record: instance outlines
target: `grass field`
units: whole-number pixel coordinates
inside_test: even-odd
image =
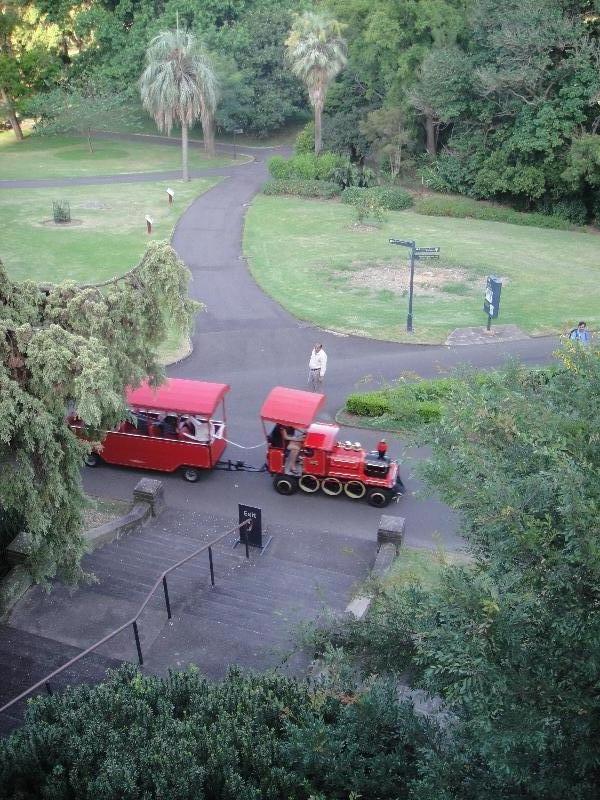
[[[445,567],[454,565],[458,566],[467,564],[471,562],[471,557],[465,553],[437,551],[407,547],[402,547],[389,572],[382,581],[387,588],[401,588],[414,583],[419,583],[425,588],[434,588],[439,584],[442,573]]]
[[[127,271],[138,262],[149,240],[170,238],[174,226],[186,207],[193,199],[219,182],[220,178],[213,177],[187,182],[175,181],[132,184],[77,186],[59,188],[0,191],[0,227],[3,232],[0,248],[0,256],[11,278],[15,280],[29,279],[54,282],[73,280],[80,283],[98,282]],[[53,200],[69,200],[74,224],[57,226],[51,221]],[[175,190],[175,200],[172,207],[167,205],[167,185]],[[154,220],[152,235],[146,234],[146,214]]]
[[[16,142],[11,131],[0,132],[0,179],[56,178],[174,170],[181,169],[181,149],[176,146],[149,143],[145,141],[114,141],[98,139],[93,140],[94,153],[89,152],[87,139],[79,137],[51,136],[29,136],[21,143]],[[201,169],[225,166],[236,163],[230,156],[207,157],[202,149],[190,146],[189,153],[189,169]],[[239,154],[237,163],[243,163],[244,157]]]
[[[548,230],[475,220],[420,216],[411,211],[388,212],[386,221],[378,227],[355,226],[353,209],[338,202],[258,196],[247,214],[244,245],[253,275],[263,289],[299,318],[329,329],[396,341],[442,342],[454,328],[484,325],[483,298],[486,275],[495,274],[503,278],[500,324],[514,324],[532,334],[559,332],[570,328],[580,319],[586,319],[590,328],[600,328],[600,236],[589,233]],[[408,297],[407,250],[388,244],[388,238],[414,239],[418,246],[441,246],[441,260],[417,262],[413,313],[415,333],[412,337],[405,332]]]

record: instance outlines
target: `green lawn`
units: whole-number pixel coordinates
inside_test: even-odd
[[[144,140],[136,141],[114,141],[97,139],[93,141],[94,153],[89,152],[87,139],[79,137],[29,135],[22,143],[16,142],[11,131],[0,132],[0,179],[21,179],[107,175],[137,172],[151,172],[181,169],[181,151],[179,147],[150,143]],[[214,168],[236,163],[231,156],[219,156],[209,159],[200,148],[192,147],[189,151],[189,169]],[[237,163],[243,163],[244,156],[238,155]]]
[[[548,230],[482,221],[420,216],[411,211],[388,212],[386,221],[378,227],[355,228],[353,208],[336,202],[260,196],[255,199],[247,215],[244,242],[252,273],[263,289],[298,317],[329,329],[396,341],[441,342],[455,328],[485,324],[486,318],[482,310],[485,276],[492,273],[504,278],[499,324],[514,324],[532,334],[566,331],[580,319],[586,319],[590,328],[600,328],[600,236],[590,233]],[[408,271],[405,249],[389,245],[388,238],[414,238],[419,246],[441,246],[441,260],[417,262],[414,307],[415,334],[411,337],[405,331],[408,300],[406,289]]]
[[[387,588],[400,588],[417,582],[426,588],[434,588],[439,584],[442,572],[447,566],[456,565],[463,565],[471,563],[472,559],[468,554],[454,552],[448,553],[441,550],[436,551],[407,547],[402,547],[389,572],[382,581]]]
[[[13,280],[29,279],[54,282],[72,280],[82,283],[98,282],[127,271],[138,262],[150,238],[169,239],[176,221],[192,200],[219,182],[220,178],[212,177],[185,182],[177,181],[130,184],[78,186],[47,189],[0,190],[0,227],[4,233],[0,247],[0,257]],[[76,224],[63,226],[52,223],[52,200],[69,200],[71,215]],[[166,187],[174,188],[175,198],[172,208],[168,206]],[[152,235],[146,233],[146,214],[154,220]]]

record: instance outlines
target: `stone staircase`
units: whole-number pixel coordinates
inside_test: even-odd
[[[348,604],[354,585],[367,576],[375,557],[375,543],[339,534],[276,527],[269,530],[274,539],[263,555],[252,547],[247,561],[243,544],[234,548],[235,534],[213,548],[215,585],[211,586],[207,552],[201,554],[167,577],[173,619],[167,620],[163,590],[160,584],[138,621],[145,671],[162,675],[194,663],[204,675],[217,679],[222,678],[231,664],[259,670],[277,668],[296,675],[304,672],[312,656],[298,646],[298,624],[314,621],[327,609],[340,611]],[[0,627],[0,666],[3,679],[0,694],[3,703],[128,620],[133,618],[162,571],[234,525],[231,520],[167,508],[162,515],[143,529],[102,547],[85,558],[83,566],[96,580],[72,591],[56,583],[49,594],[38,588],[31,589],[14,610],[7,625]],[[51,683],[54,690],[70,684],[100,681],[106,669],[125,660],[138,662],[132,629],[128,628]],[[0,731],[6,731],[17,725],[23,714],[21,704],[7,715],[0,715]]]

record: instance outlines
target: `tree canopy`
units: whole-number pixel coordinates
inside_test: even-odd
[[[213,124],[219,93],[218,80],[210,59],[204,47],[194,34],[177,29],[162,32],[152,39],[146,53],[146,66],[140,78],[140,89],[143,107],[153,116],[160,131],[170,134],[173,124],[177,123],[181,126],[182,144],[182,162],[183,180],[188,180],[188,131],[197,117],[201,117],[205,149],[211,155],[215,154]]]
[[[597,743],[599,731],[600,595],[600,350],[569,343],[559,354],[561,367],[542,372],[515,365],[490,376],[466,375],[448,402],[440,424],[423,439],[432,447],[432,456],[421,469],[428,484],[459,513],[473,563],[445,568],[439,585],[426,588],[417,583],[383,593],[366,624],[354,624],[342,634],[334,630],[331,637],[360,657],[366,671],[401,673],[415,686],[443,699],[455,716],[448,738],[433,749],[418,782],[420,798],[468,800],[500,799],[555,800],[565,797],[593,800],[600,778]]]
[[[59,571],[71,582],[81,577],[79,562],[84,549],[81,531],[83,499],[79,472],[86,446],[69,429],[64,419],[71,408],[94,430],[108,429],[125,416],[124,387],[139,384],[146,376],[157,382],[163,373],[156,359],[156,349],[166,335],[166,315],[182,330],[190,329],[196,304],[187,298],[188,271],[167,242],[150,244],[139,265],[125,275],[99,286],[80,287],[73,283],[41,286],[32,282],[14,283],[0,264],[0,412],[4,421],[0,435],[0,493],[6,515],[17,519],[29,539],[30,557],[27,566],[38,581]]]

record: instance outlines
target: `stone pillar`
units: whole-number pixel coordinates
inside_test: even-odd
[[[402,545],[405,531],[405,518],[398,516],[382,515],[380,519],[377,535],[378,550],[383,544],[390,543],[394,545],[397,553]]]
[[[135,487],[133,493],[134,503],[145,503],[149,504],[151,508],[152,516],[158,516],[164,507],[164,488],[162,482],[156,479],[142,478]]]

